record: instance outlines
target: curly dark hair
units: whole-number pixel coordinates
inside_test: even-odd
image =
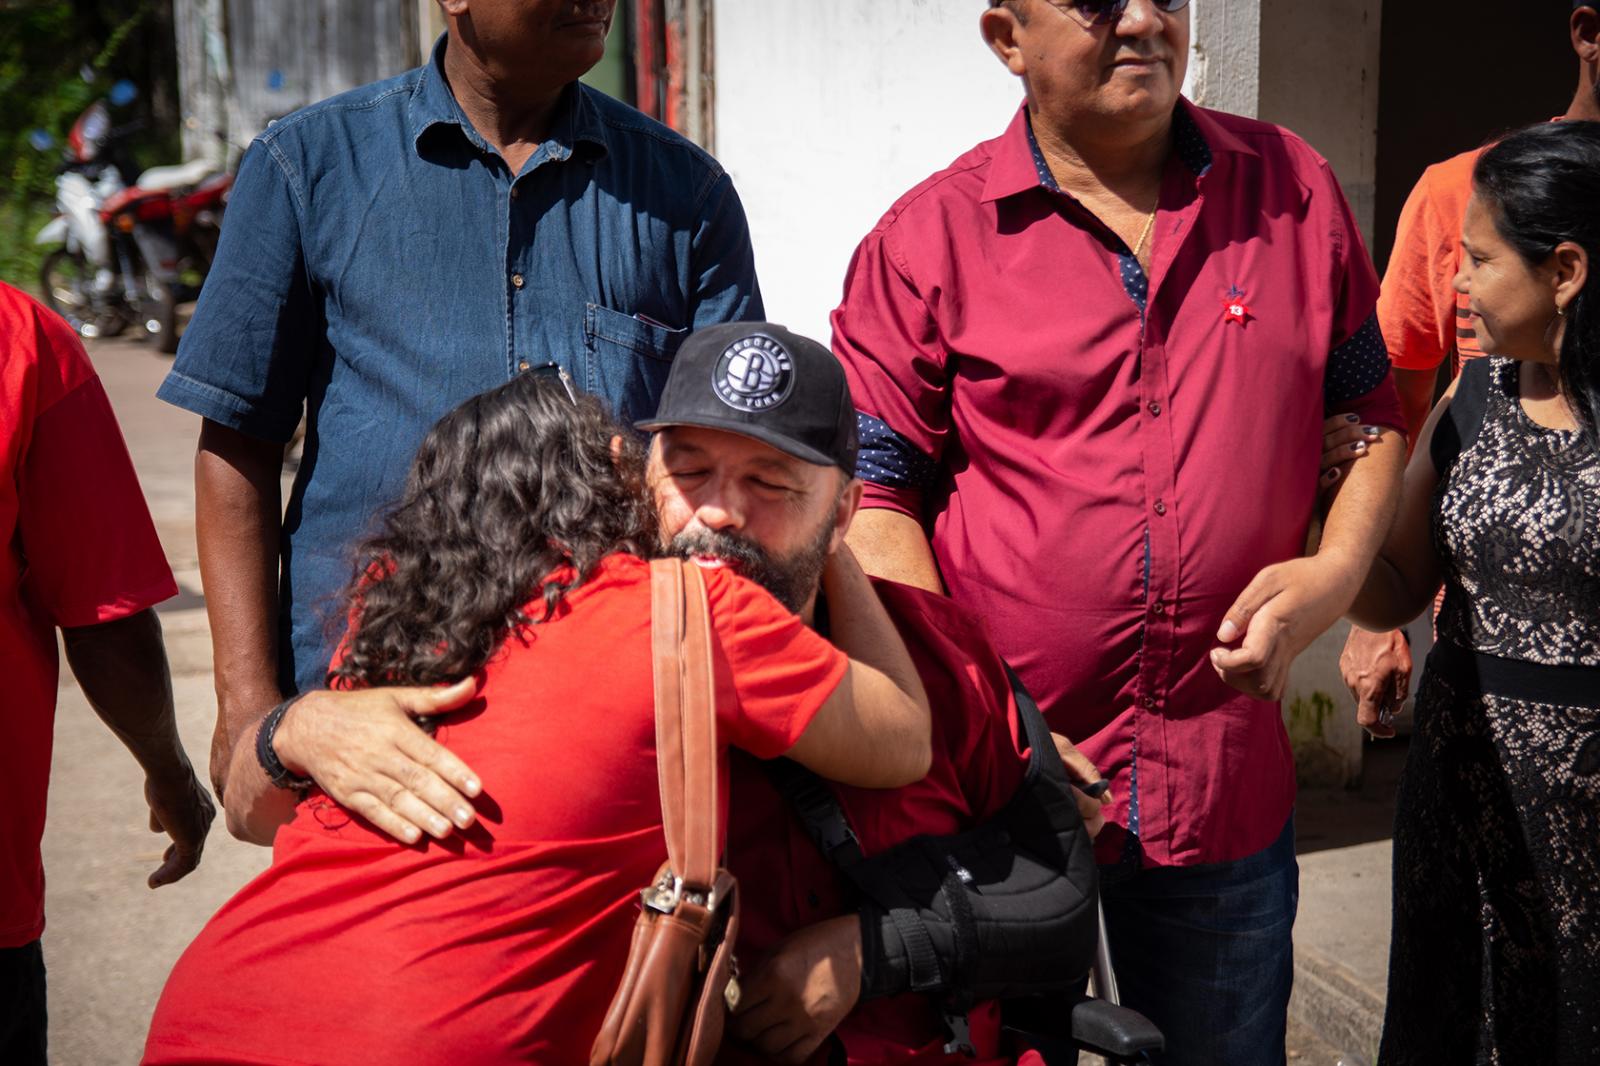
[[[657,555],[656,520],[644,489],[644,457],[637,439],[617,426],[595,398],[584,395],[574,403],[561,382],[525,373],[460,405],[437,423],[418,448],[401,501],[386,514],[379,532],[359,544],[355,570],[343,596],[351,626],[340,662],[328,675],[328,684],[345,687],[393,684],[424,685],[454,682],[480,669],[509,636],[532,640],[531,626],[556,614],[565,595],[588,579],[601,559],[616,552]],[[564,582],[552,576],[569,566],[574,576]],[[542,592],[543,610],[525,610]]]

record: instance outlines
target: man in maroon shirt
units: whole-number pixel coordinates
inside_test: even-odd
[[[1379,285],[1329,166],[1294,135],[1262,123],[1209,112],[1179,98],[1190,30],[1183,0],[993,0],[980,25],[992,50],[1024,83],[1028,99],[1002,135],[975,148],[901,198],[857,249],[834,320],[834,349],[846,366],[860,415],[865,502],[850,539],[869,571],[934,590],[945,584],[956,603],[984,621],[1053,724],[1114,780],[1119,797],[1097,846],[1123,998],[1167,1033],[1167,1063],[1281,1063],[1298,884],[1292,841],[1293,764],[1278,705],[1293,658],[1347,610],[1391,521],[1405,444],[1387,429],[1343,480],[1316,554],[1302,558],[1316,498],[1323,417],[1345,412],[1370,425],[1403,426],[1374,309]]]

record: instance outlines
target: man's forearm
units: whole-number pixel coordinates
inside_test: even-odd
[[[176,728],[173,693],[159,620],[150,608],[120,620],[63,630],[63,642],[69,666],[91,707],[133,755],[147,774],[154,776],[188,774],[190,767]]]
[[[236,838],[247,842],[270,846],[278,828],[292,820],[299,793],[272,785],[256,756],[257,723],[245,729],[238,737],[230,754],[225,777],[230,787],[225,804],[226,823],[230,833]]]
[[[229,807],[224,787],[235,744],[281,697],[277,682],[277,594],[281,513],[282,445],[250,437],[207,420],[203,425],[196,462],[196,518],[199,559],[213,641],[218,720],[211,751],[211,771],[214,787]]]
[[[1351,576],[1350,592],[1353,599],[1388,533],[1397,509],[1406,455],[1406,441],[1397,431],[1385,428],[1378,440],[1370,444],[1367,455],[1352,465],[1326,519],[1317,557],[1347,568]]]
[[[941,594],[945,591],[928,539],[920,523],[905,514],[882,508],[871,508],[858,511],[846,539],[867,574]]]

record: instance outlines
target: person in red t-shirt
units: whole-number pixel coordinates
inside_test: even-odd
[[[150,607],[177,593],[107,395],[73,330],[56,315],[10,286],[0,285],[0,538],[0,674],[7,682],[5,743],[0,746],[0,983],[0,1061],[13,1065],[46,1062],[45,973],[41,949],[44,890],[40,846],[45,820],[58,675],[55,629],[61,628],[69,665],[91,705],[144,767],[152,830],[168,833],[174,842],[148,882],[152,888],[176,881],[196,867],[214,811],[179,742],[160,624]]]
[[[855,514],[861,488],[854,478],[855,416],[843,370],[825,347],[769,323],[743,323],[698,330],[679,349],[656,418],[639,426],[654,431],[648,480],[668,550],[756,578],[796,611],[804,622],[843,641],[859,623],[822,578]],[[943,1051],[951,1035],[938,1007],[954,978],[923,994],[909,990],[904,953],[877,931],[882,916],[861,908],[836,867],[819,851],[757,759],[733,756],[728,859],[745,887],[739,952],[744,992],[721,1061],[815,1061],[840,1052],[853,1065],[1010,1062],[1001,1044],[998,1003],[981,1002],[966,1016],[975,1058]],[[1026,763],[1018,747],[1017,711],[1003,665],[978,620],[940,596],[890,582],[873,584],[933,700],[934,763],[922,781],[891,791],[835,786],[834,792],[865,853],[877,854],[916,836],[928,841],[987,822],[1016,794]],[[297,769],[353,799],[388,788],[387,781],[442,770],[441,781],[418,786],[431,797],[426,804],[407,804],[413,831],[453,809],[442,781],[476,781],[475,752],[446,752],[407,721],[403,709],[422,710],[420,689],[394,688],[363,693],[317,692],[304,697],[284,720],[277,746]],[[1085,787],[1100,779],[1093,766],[1060,738],[1056,745]],[[1049,946],[1038,939],[1013,937],[1009,951],[1031,958]],[[1091,830],[1098,827],[1102,802],[1080,794],[1079,808]],[[376,703],[383,699],[395,721],[392,735],[377,727]],[[363,723],[358,737],[335,731],[353,716]],[[246,781],[253,767],[235,765],[230,782]],[[397,805],[384,803],[379,816],[399,818]]]
[[[359,556],[350,630],[329,676],[342,687],[394,682],[428,686],[481,674],[475,702],[438,725],[437,738],[486,775],[464,831],[423,819],[435,837],[404,845],[320,792],[309,795],[277,833],[273,865],[220,910],[178,962],[153,1017],[145,1063],[565,1063],[585,1061],[626,961],[638,894],[666,859],[656,772],[648,565],[640,556],[655,548],[654,518],[640,497],[641,459],[592,398],[577,400],[559,383],[528,373],[461,406],[436,425],[418,452],[404,498]],[[901,786],[927,773],[930,755],[928,706],[913,667],[859,568],[842,553],[821,574],[829,595],[849,605],[857,624],[836,649],[756,583],[706,560],[722,742],[763,758],[785,754],[821,774],[867,787]],[[258,761],[278,778],[289,772],[264,755],[285,712],[276,708],[233,754],[229,781]],[[290,768],[297,762],[292,744],[277,749]]]

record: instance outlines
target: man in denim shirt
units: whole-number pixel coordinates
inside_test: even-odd
[[[555,362],[578,386],[603,396],[630,422],[652,414],[678,342],[692,327],[762,316],[745,215],[729,179],[710,156],[674,132],[576,81],[600,59],[616,0],[440,0],[448,27],[428,65],[298,111],[258,136],[241,164],[214,269],[160,397],[203,416],[196,476],[200,560],[213,631],[219,712],[211,769],[220,797],[230,744],[289,693],[322,684],[338,622],[331,598],[349,576],[351,544],[398,491],[415,448],[433,421],[460,401],[533,367]],[[279,482],[281,456],[305,408],[305,455],[284,515]],[[252,798],[227,796],[229,809]]]

